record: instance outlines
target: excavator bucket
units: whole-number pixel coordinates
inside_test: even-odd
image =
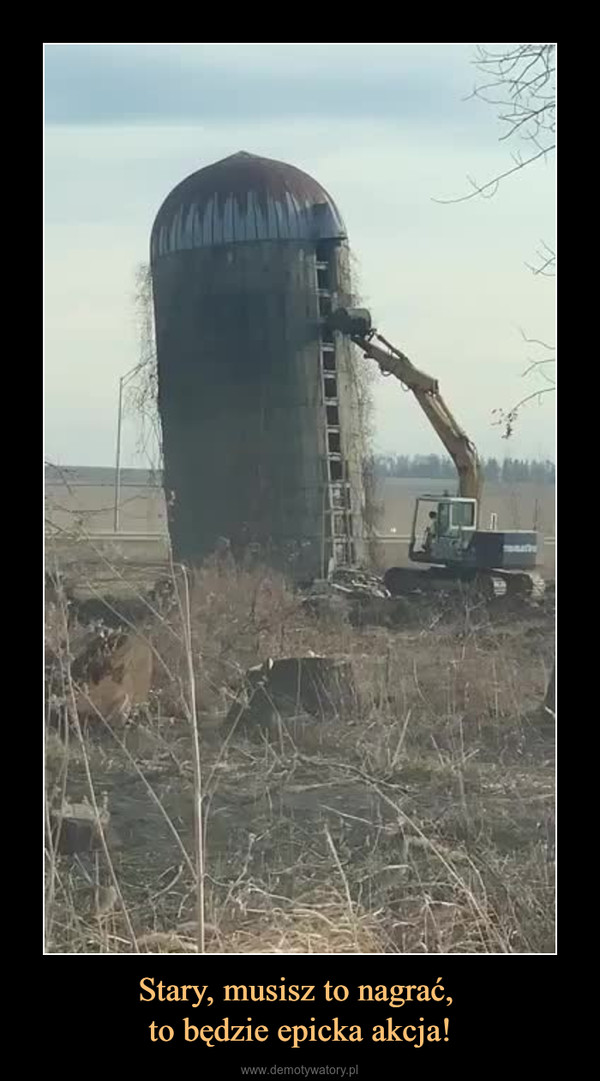
[[[353,337],[360,337],[365,338],[372,331],[372,322],[370,313],[367,309],[359,308],[345,308],[341,307],[332,312],[327,321],[329,329]]]

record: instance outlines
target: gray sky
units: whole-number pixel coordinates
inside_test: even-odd
[[[547,355],[520,335],[554,342],[554,280],[533,275],[527,268],[543,240],[553,244],[555,231],[554,161],[537,163],[503,182],[495,197],[442,206],[432,200],[466,194],[469,175],[482,182],[511,166],[510,146],[498,140],[503,132],[492,106],[468,97],[476,80],[473,43],[51,43],[46,45],[45,319],[46,327],[46,454],[60,464],[111,464],[114,454],[118,377],[140,359],[133,299],[136,266],[148,260],[149,233],[158,207],[173,186],[193,171],[239,150],[287,161],[313,175],[333,196],[346,222],[359,270],[359,289],[383,334],[438,380],[447,402],[485,456],[554,457],[554,394],[527,407],[510,442],[503,440],[492,413],[543,385],[535,375],[522,376],[530,361]],[[375,449],[401,453],[441,453],[443,449],[413,400],[390,380],[375,377]],[[130,418],[125,424],[124,465],[146,464],[136,451],[136,423]]]

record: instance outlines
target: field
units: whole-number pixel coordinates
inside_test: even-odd
[[[554,716],[542,705],[554,655],[553,593],[532,607],[501,599],[487,603],[467,593],[411,602],[395,610],[392,625],[337,609],[312,612],[284,581],[262,567],[239,568],[213,563],[189,580],[174,578],[177,604],[147,613],[130,637],[150,647],[153,664],[151,691],[128,714],[105,717],[99,708],[80,719],[81,688],[72,672],[91,632],[73,618],[63,592],[47,604],[46,633],[51,690],[47,739],[48,819],[46,949],[56,953],[210,952],[273,953],[551,953],[554,949]],[[118,545],[71,541],[60,534],[48,542],[47,567],[63,566],[69,587],[81,596],[110,593],[113,598],[142,596],[166,566],[123,555]],[[243,676],[260,661],[316,655],[344,665],[344,693],[310,710],[297,694],[293,709],[251,709],[258,690]],[[63,851],[51,824],[57,812],[87,803],[95,841],[76,853]],[[400,530],[399,501],[388,511]]]
[[[97,541],[101,534],[112,532],[114,520],[114,494],[113,471],[109,469],[68,469],[60,473],[54,469],[46,484],[47,517],[60,529],[78,529],[93,534]],[[545,543],[541,545],[542,559],[540,570],[547,577],[554,577],[555,486],[520,483],[511,485],[487,484],[482,505],[482,526],[488,526],[493,511],[498,515],[499,528],[516,529],[537,529]],[[141,471],[125,470],[123,474],[118,528],[125,534],[141,534],[144,539],[126,539],[117,549],[123,557],[160,562],[166,559],[166,515],[162,490],[148,481],[149,477]],[[415,497],[425,492],[442,493],[449,482],[417,478],[406,479],[388,478],[378,484],[377,499],[381,512],[377,531],[388,538],[380,544],[381,569],[409,562],[406,539],[410,531]]]

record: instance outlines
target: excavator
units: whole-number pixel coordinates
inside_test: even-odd
[[[385,375],[393,375],[413,394],[455,464],[458,475],[458,495],[422,495],[416,499],[409,544],[410,561],[428,566],[434,580],[473,582],[488,595],[512,595],[539,596],[543,591],[543,578],[534,571],[537,562],[538,540],[536,531],[480,529],[480,512],[483,484],[483,471],[476,448],[455,419],[440,393],[438,381],[415,367],[406,355],[385,339],[372,324],[370,311],[360,308],[336,308],[327,319],[329,329],[349,337],[362,351],[365,357],[373,359]],[[412,590],[416,576],[405,568],[393,567],[386,572],[384,583],[393,596]]]

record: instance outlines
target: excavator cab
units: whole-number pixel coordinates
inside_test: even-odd
[[[477,526],[478,503],[475,499],[456,497],[436,495],[424,495],[418,498],[415,505],[409,548],[409,556],[412,561],[433,564],[460,563],[464,561],[465,553],[472,543]]]

